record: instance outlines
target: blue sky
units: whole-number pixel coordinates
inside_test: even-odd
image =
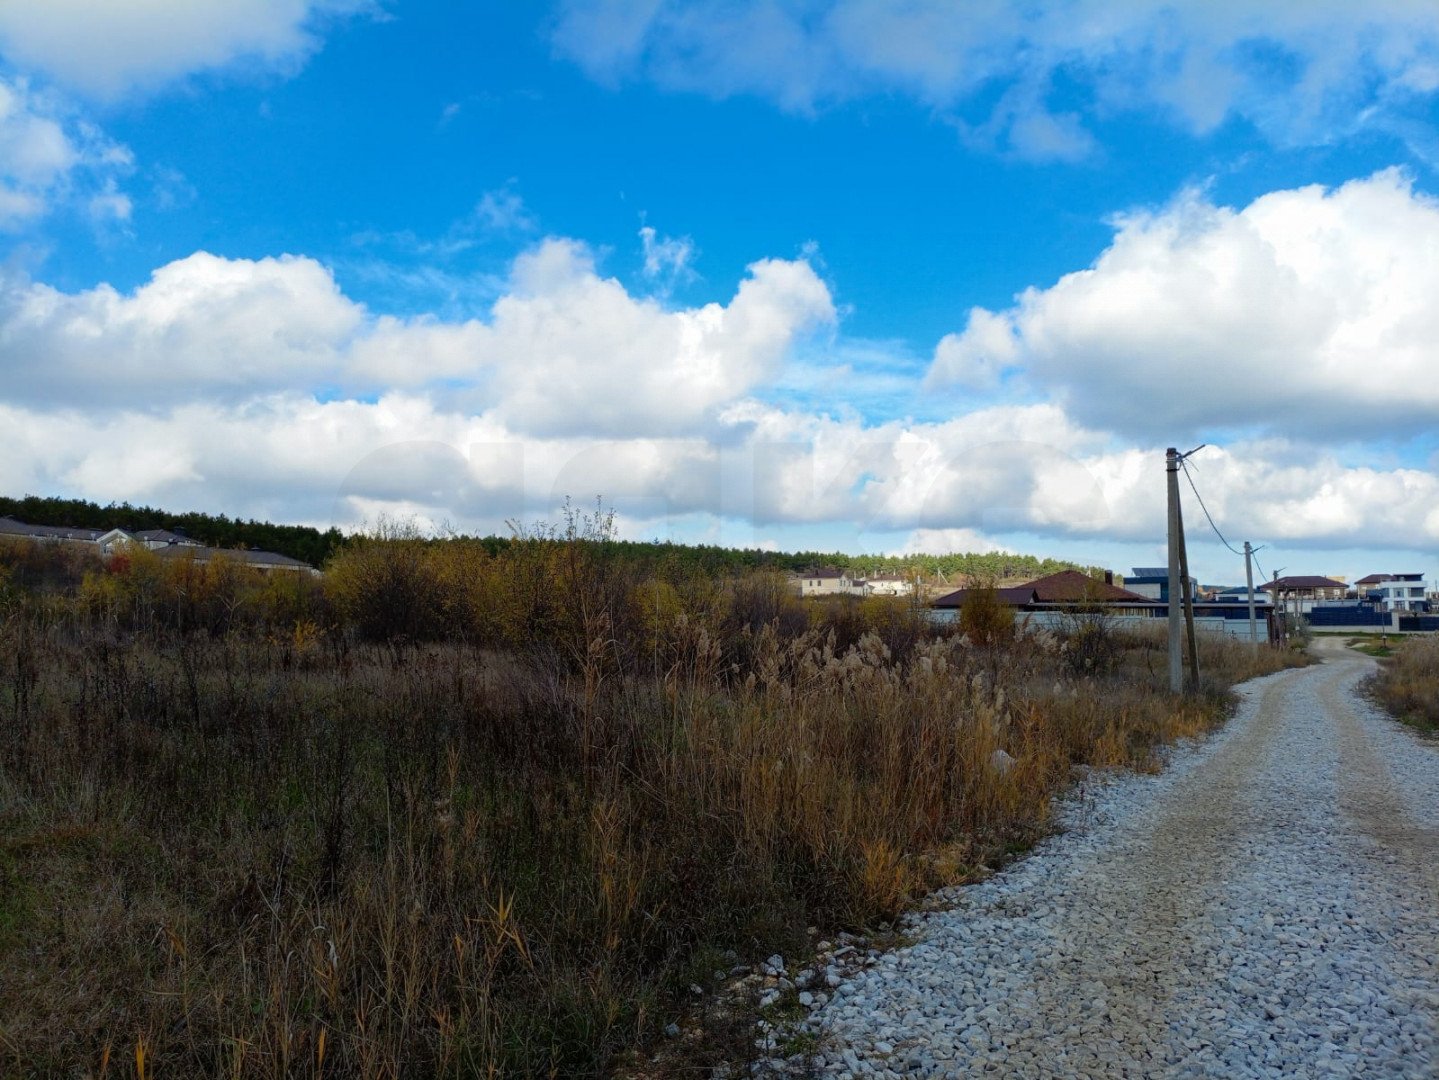
[[[57,0],[0,8],[0,414],[8,434],[0,490],[135,501],[353,528],[386,513],[482,532],[553,513],[556,499],[606,497],[630,536],[885,552],[1003,547],[1126,568],[1163,560],[1163,447],[1212,444],[1194,459],[1196,484],[1230,540],[1262,543],[1293,573],[1439,572],[1439,314],[1439,19],[1428,2],[1171,5],[1092,0],[1048,4],[880,2],[588,0],[547,5],[406,3],[401,0]],[[1216,584],[1243,576],[1186,492],[1195,569]]]

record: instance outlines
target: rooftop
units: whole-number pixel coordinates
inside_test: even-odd
[[[5,516],[0,518],[0,535],[20,536],[41,539],[54,539],[94,541],[104,534],[104,530],[61,526],[33,525]]]
[[[1020,586],[994,590],[997,599],[1003,604],[1014,606],[1036,603],[1045,604],[1122,603],[1152,606],[1154,601],[1122,588],[1097,580],[1077,571],[1067,570],[1040,578]],[[939,608],[957,608],[962,606],[967,596],[975,590],[963,589],[936,599],[931,606]]]
[[[1344,582],[1321,576],[1311,575],[1299,575],[1283,577],[1256,585],[1256,589],[1263,589],[1267,591],[1280,590],[1307,589],[1348,589]]]
[[[130,534],[142,540],[162,540],[164,545],[154,550],[154,554],[163,558],[192,557],[202,562],[219,555],[253,566],[275,568],[312,569],[307,563],[281,554],[257,550],[212,548],[204,546],[183,534],[162,530],[146,530]],[[0,536],[11,536],[36,540],[63,540],[96,543],[111,533],[124,534],[124,530],[110,530],[34,525],[6,516],[0,516]]]
[[[215,558],[227,558],[250,565],[281,568],[310,569],[308,564],[281,554],[258,550],[218,548],[202,546],[192,542],[185,544],[174,544],[154,550],[154,555],[166,559],[183,559],[192,558],[200,563]]]

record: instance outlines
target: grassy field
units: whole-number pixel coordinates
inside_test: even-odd
[[[1371,693],[1380,704],[1397,718],[1427,732],[1439,732],[1439,637],[1427,635],[1406,638],[1393,643],[1391,657],[1381,662],[1380,669],[1370,684]]]
[[[804,605],[768,574],[717,582],[626,565],[574,533],[533,537],[502,555],[400,537],[346,549],[321,583],[249,578],[237,568],[177,567],[0,549],[0,1073],[17,1076],[600,1076],[648,1045],[735,961],[805,951],[809,931],[866,927],[1037,837],[1074,764],[1150,766],[1156,746],[1219,722],[1231,683],[1294,660],[1218,640],[1203,643],[1204,691],[1181,701],[1166,693],[1163,640],[1121,636],[1099,618],[1078,619],[1068,633],[1015,637],[980,604],[958,634],[934,627],[902,600]],[[701,1039],[694,1054],[734,1053]]]

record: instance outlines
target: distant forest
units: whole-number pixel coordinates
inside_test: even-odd
[[[1098,576],[1103,570],[1062,560],[1001,552],[930,554],[900,556],[852,555],[836,552],[779,552],[653,541],[604,540],[603,544],[613,555],[625,561],[674,568],[686,567],[715,575],[765,568],[799,572],[820,568],[837,568],[864,575],[921,573],[926,581],[966,576],[1002,579],[1035,577],[1073,568]],[[92,528],[163,529],[179,531],[208,546],[274,551],[320,567],[347,539],[334,527],[324,531],[305,526],[282,525],[197,512],[175,512],[127,503],[101,505],[90,501],[28,495],[19,499],[0,496],[0,514],[33,524]],[[516,541],[509,537],[466,538],[496,552]]]
[[[819,568],[843,569],[865,577],[884,574],[903,575],[918,572],[927,581],[958,576],[974,576],[999,579],[1037,577],[1073,568],[1097,577],[1102,576],[1103,568],[1082,566],[1073,562],[1004,552],[929,554],[899,556],[863,555],[813,551],[789,552],[730,548],[708,545],[687,545],[656,541],[609,540],[604,542],[619,558],[646,564],[688,566],[716,575],[754,569],[775,569],[800,573]],[[479,540],[494,553],[513,540],[492,536]]]

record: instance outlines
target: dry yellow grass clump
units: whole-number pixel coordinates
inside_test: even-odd
[[[1371,684],[1372,695],[1394,716],[1423,730],[1432,731],[1439,730],[1439,636],[1425,636],[1406,639],[1396,649],[1391,659],[1382,661],[1379,670]]]

